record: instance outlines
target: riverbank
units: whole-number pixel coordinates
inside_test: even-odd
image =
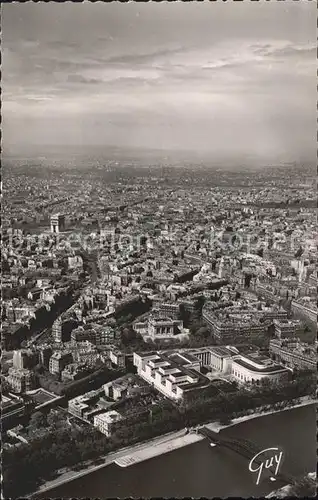
[[[272,492],[268,495],[267,494],[266,498],[284,498],[291,495],[290,494],[292,489],[292,485],[289,484],[279,489]],[[306,477],[308,478],[316,481],[317,479],[317,473],[315,472],[311,472],[313,473],[309,473]]]
[[[186,428],[165,435],[154,438],[148,441],[124,448],[100,458],[104,462],[96,466],[93,461],[83,464],[83,470],[79,471],[69,470],[62,471],[59,476],[52,480],[45,483],[29,496],[35,497],[38,494],[46,492],[56,487],[74,480],[91,473],[115,462],[122,467],[126,467],[163,454],[173,450],[194,443],[193,438],[196,442],[205,438],[196,434],[187,434]],[[317,403],[317,400],[310,399],[306,396],[301,402],[282,409],[276,409],[265,411],[258,411],[232,420],[228,425],[223,425],[215,422],[205,425],[216,433],[225,428],[237,425],[248,420],[312,404]]]
[[[306,396],[300,399],[302,400],[299,403],[285,407],[285,408],[272,409],[264,411],[265,410],[260,409],[257,411],[254,410],[250,413],[241,417],[236,418],[232,420],[229,424],[222,424],[215,422],[205,425],[207,427],[215,432],[218,432],[223,429],[234,426],[249,420],[289,410],[308,405],[317,403],[318,401],[317,399],[310,398]]]
[[[183,436],[173,438],[165,442],[156,444],[151,446],[144,449],[139,452],[135,452],[115,460],[116,465],[123,467],[127,467],[150,459],[155,457],[175,450],[179,448],[193,444],[196,442],[200,441],[205,438],[200,435],[195,433],[191,433]]]
[[[175,440],[186,436],[186,428],[178,431],[173,432],[154,438],[145,442],[126,447],[99,458],[100,462],[103,459],[103,463],[96,465],[93,460],[83,464],[83,470],[77,471],[71,469],[60,471],[58,477],[46,482],[42,485],[34,492],[31,493],[27,496],[35,498],[37,494],[43,493],[62,485],[89,474],[115,462],[121,458],[133,455],[134,453],[143,454],[149,453],[149,450],[154,450],[161,445],[161,454],[171,446]],[[197,435],[198,439],[202,439],[202,437]]]

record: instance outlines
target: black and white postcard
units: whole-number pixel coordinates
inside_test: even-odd
[[[1,131],[2,195],[2,365],[1,369],[2,499],[216,498],[313,497],[316,493],[317,242],[316,193],[317,138],[316,38],[317,4],[311,0],[216,1],[180,2],[15,2],[2,4],[2,114]]]

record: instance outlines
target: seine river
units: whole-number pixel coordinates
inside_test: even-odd
[[[262,497],[282,485],[265,479],[257,487],[255,475],[248,471],[248,461],[231,451],[218,446],[211,447],[206,439],[196,443],[149,460],[126,468],[121,468],[113,464],[47,492],[41,497],[60,498],[85,498],[135,497],[139,498],[162,497],[235,497]],[[253,441],[263,449],[270,447],[280,447],[285,451],[281,471],[294,476],[302,475],[316,470],[316,409],[314,404],[248,421],[220,431],[225,435]]]

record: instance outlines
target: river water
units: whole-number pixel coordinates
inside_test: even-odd
[[[271,482],[266,478],[256,487],[256,475],[248,470],[248,460],[227,449],[217,446],[211,447],[206,439],[196,443],[126,468],[122,468],[113,464],[47,492],[41,497],[60,498],[105,498],[116,497],[120,498],[131,497],[142,498],[159,497],[208,497],[261,497],[283,485],[278,482]],[[262,449],[279,446],[284,452],[283,464],[280,471],[294,476],[299,476],[316,470],[316,405],[310,405],[247,421],[220,431],[224,435],[252,441]]]

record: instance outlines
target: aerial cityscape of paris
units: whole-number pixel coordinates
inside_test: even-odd
[[[317,127],[316,46],[317,2],[301,1],[84,2],[15,2],[2,4],[2,108],[1,141],[2,190],[1,381],[2,498],[58,499],[163,498],[304,498],[316,496],[317,322]]]

